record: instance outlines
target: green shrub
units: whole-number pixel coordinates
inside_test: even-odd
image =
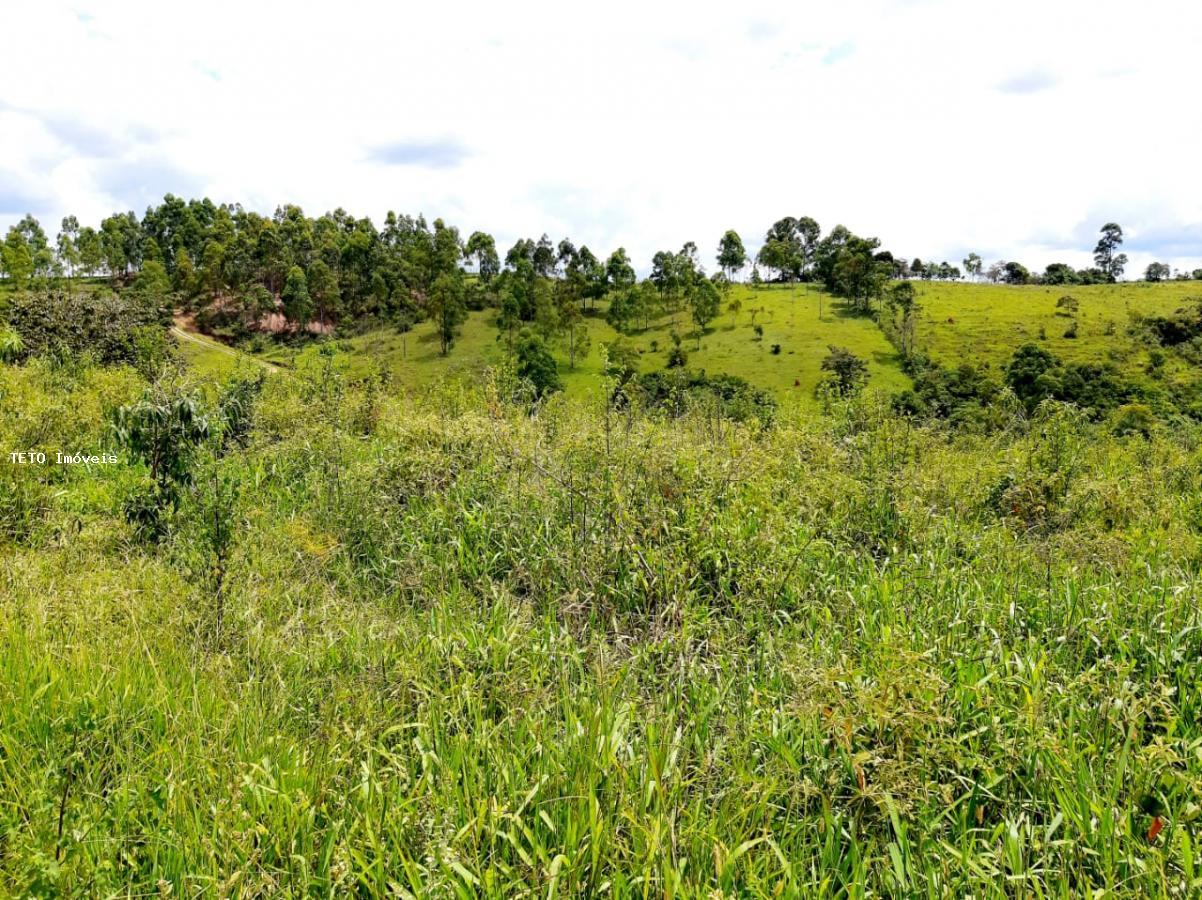
[[[1096,418],[1134,397],[1136,390],[1134,386],[1122,378],[1112,366],[1063,362],[1046,349],[1033,344],[1026,344],[1017,350],[1006,367],[1005,381],[1030,412],[1043,401],[1050,399],[1077,405]]]
[[[1000,385],[983,370],[966,363],[954,369],[946,369],[924,359],[919,365],[912,367],[910,372],[914,387],[895,396],[893,401],[894,409],[902,414],[965,422],[978,420],[984,409],[996,400],[1001,389]]]
[[[858,393],[868,381],[868,364],[846,348],[833,346],[828,347],[829,352],[820,365],[821,370],[828,374],[821,386],[839,396],[848,397]]]
[[[515,348],[516,366],[516,374],[531,384],[536,398],[540,399],[563,388],[556,361],[540,335],[524,329]]]
[[[1136,434],[1149,438],[1156,423],[1156,418],[1152,410],[1143,403],[1129,403],[1118,408],[1112,416],[1111,429],[1114,434],[1121,436]]]
[[[645,408],[664,410],[677,417],[698,406],[710,408],[723,418],[741,422],[756,421],[764,426],[772,424],[776,413],[776,403],[770,393],[754,388],[744,379],[731,375],[707,376],[705,372],[677,368],[668,370],[645,373],[636,377],[622,390],[625,396],[637,396]]]
[[[193,482],[193,462],[198,446],[210,436],[209,420],[201,413],[199,399],[193,395],[168,396],[149,394],[140,401],[117,409],[113,422],[113,434],[116,442],[147,467],[149,486],[130,497],[126,504],[126,516],[144,538],[157,539],[167,531],[167,513],[178,507],[182,489]]]
[[[21,294],[14,298],[8,312],[10,326],[20,337],[25,355],[60,354],[65,352],[77,355],[88,353],[101,364],[123,363],[136,364],[151,342],[149,333],[139,329],[150,328],[164,334],[170,323],[170,311],[130,293],[119,295],[108,293],[74,293],[53,290]]]

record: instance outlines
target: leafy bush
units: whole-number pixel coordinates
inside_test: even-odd
[[[24,353],[24,343],[21,337],[14,329],[0,329],[0,362],[12,361],[17,359]]]
[[[767,392],[754,388],[746,380],[734,375],[707,376],[705,372],[673,369],[646,373],[638,376],[620,390],[624,396],[638,396],[645,408],[666,410],[673,415],[682,415],[690,409],[700,405],[711,407],[724,418],[741,422],[755,420],[765,427],[774,421],[777,401]]]
[[[1113,367],[1078,363],[1064,363],[1046,349],[1032,344],[1026,344],[1017,350],[1006,368],[1006,383],[1031,412],[1043,401],[1050,399],[1074,404],[1089,412],[1094,419],[1132,398],[1136,392],[1135,387],[1123,379]]]
[[[1156,340],[1163,346],[1173,347],[1191,342],[1202,336],[1202,298],[1198,298],[1192,307],[1179,309],[1175,314],[1168,316],[1152,316],[1142,317],[1139,321],[1146,326]]]
[[[858,393],[868,381],[867,363],[845,348],[833,346],[828,347],[829,353],[822,361],[820,367],[823,371],[828,373],[821,386],[840,396],[846,397]]]
[[[542,337],[530,331],[523,331],[515,349],[516,363],[516,374],[521,378],[529,381],[533,388],[536,398],[541,398],[563,389],[563,383],[559,376],[556,362]]]
[[[620,338],[605,346],[605,353],[607,361],[605,368],[606,374],[617,379],[621,383],[625,383],[637,372],[639,357],[638,351],[625,339]]]
[[[156,539],[165,533],[167,526],[166,513],[178,506],[181,489],[192,483],[192,463],[197,447],[210,436],[209,421],[201,413],[198,398],[190,395],[168,397],[148,395],[138,402],[118,409],[114,417],[113,430],[116,441],[147,466],[150,487],[130,497],[126,505],[127,518],[144,538]]]
[[[976,420],[998,396],[1001,386],[983,370],[966,363],[954,369],[946,369],[924,359],[910,371],[914,387],[895,396],[893,400],[894,410],[907,415],[943,419],[961,423]]]
[[[109,293],[70,293],[52,290],[20,295],[14,298],[8,311],[9,323],[21,340],[24,355],[68,352],[74,354],[90,353],[101,364],[137,363],[142,352],[143,357],[151,339],[142,329],[150,328],[162,334],[170,323],[170,310],[131,294],[116,295]]]
[[[1111,425],[1111,430],[1117,435],[1121,436],[1137,434],[1149,438],[1156,422],[1155,416],[1149,407],[1141,403],[1130,403],[1120,407],[1115,411]]]
[[[1057,300],[1056,307],[1056,315],[1070,317],[1075,316],[1079,308],[1079,301],[1071,295],[1064,295]]]

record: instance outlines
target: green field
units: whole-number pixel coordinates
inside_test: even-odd
[[[1025,343],[1038,343],[1065,361],[1111,363],[1127,374],[1137,373],[1147,365],[1148,348],[1128,333],[1133,314],[1166,315],[1202,297],[1202,282],[1128,283],[1079,286],[1016,286],[958,283],[915,282],[922,311],[918,322],[916,347],[942,364],[954,365],[964,361],[989,364],[995,368],[1006,362],[1017,347]],[[1057,313],[1057,300],[1067,294],[1078,300],[1077,338],[1064,337],[1072,319]]]
[[[907,385],[895,351],[871,319],[847,314],[842,303],[808,286],[772,286],[756,290],[737,284],[726,298],[721,315],[710,324],[698,347],[687,311],[653,322],[651,327],[621,338],[641,352],[641,368],[645,371],[665,368],[673,329],[683,336],[690,368],[742,376],[756,386],[774,392],[782,401],[811,406],[821,374],[820,363],[831,344],[847,347],[869,363],[870,386],[890,393]],[[470,313],[448,357],[442,356],[433,323],[423,321],[405,336],[387,328],[343,339],[351,374],[362,375],[383,364],[394,375],[397,384],[405,389],[423,388],[451,373],[475,373],[504,359],[507,345],[498,339],[495,310]],[[602,348],[621,337],[604,321],[604,302],[588,320],[591,350],[572,370],[564,347],[555,348],[568,394],[584,396],[600,384]],[[317,351],[314,345],[298,352],[281,346],[262,354],[262,358],[285,366],[296,366]],[[756,340],[751,311],[756,309],[755,322],[763,326],[763,340]],[[728,301],[737,299],[743,307],[737,314],[727,310]],[[780,344],[780,354],[772,354],[773,344]]]
[[[1131,332],[1132,314],[1166,315],[1202,296],[1202,282],[1143,283],[1062,287],[915,282],[922,309],[917,322],[916,349],[947,366],[969,361],[999,371],[1020,344],[1037,342],[1064,360],[1111,364],[1128,377],[1139,380],[1148,364],[1149,347]],[[872,318],[849,315],[841,302],[808,285],[753,288],[738,284],[729,296],[743,304],[738,314],[724,310],[704,334],[699,351],[694,337],[684,337],[690,368],[737,375],[773,393],[785,403],[813,409],[821,362],[829,345],[845,346],[869,363],[869,386],[889,394],[909,386],[897,353]],[[379,329],[340,340],[350,374],[362,376],[378,366],[387,367],[402,390],[423,389],[448,376],[463,372],[476,379],[486,366],[501,363],[507,351],[495,327],[495,310],[470,313],[450,354],[442,357],[432,323],[424,322],[403,336],[390,329]],[[599,314],[588,319],[592,350],[571,369],[563,347],[555,348],[568,395],[585,396],[598,386],[601,373],[601,348],[620,337]],[[641,351],[641,368],[646,371],[664,368],[673,330],[691,336],[693,325],[684,312],[622,338]],[[205,348],[184,345],[182,353],[204,371],[231,371],[235,359]],[[298,350],[281,344],[256,356],[289,369],[316,354],[316,344]],[[1068,293],[1078,301],[1077,338],[1064,337],[1072,319],[1057,313],[1057,300]],[[1165,369],[1168,379],[1191,380],[1196,373],[1171,356]],[[763,340],[754,339],[751,309],[764,329]],[[771,352],[774,343],[782,346],[779,356]]]

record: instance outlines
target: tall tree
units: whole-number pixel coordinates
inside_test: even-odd
[[[742,241],[737,232],[733,230],[727,230],[719,242],[717,257],[717,262],[729,280],[733,280],[734,274],[743,269],[747,261],[747,254]]]
[[[226,251],[224,245],[215,240],[210,240],[205,246],[203,251],[201,280],[205,289],[211,298],[216,299],[226,286],[224,267]],[[112,267],[112,263],[110,259],[110,272]]]
[[[75,274],[80,262],[78,239],[80,228],[78,220],[73,214],[62,218],[60,230],[57,239],[57,251],[58,257],[67,274],[68,279],[73,281]]]
[[[175,290],[186,298],[192,295],[196,288],[196,272],[189,253],[184,246],[179,246],[175,253],[173,269],[173,283]]]
[[[845,243],[838,249],[827,287],[834,293],[847,299],[852,308],[865,313],[870,309],[872,300],[880,297],[891,273],[891,267],[887,261],[877,258],[875,251],[880,243],[875,239],[865,239],[850,234]]]
[[[689,299],[691,315],[696,326],[697,345],[700,350],[702,336],[706,327],[719,313],[721,301],[720,295],[715,285],[707,279],[701,278],[696,280],[692,287]]]
[[[285,316],[297,329],[303,329],[312,318],[313,306],[305,273],[299,266],[292,266],[288,271],[281,294]]]
[[[575,368],[577,358],[584,356],[588,353],[590,341],[588,327],[581,309],[581,298],[584,288],[584,278],[578,270],[569,267],[564,278],[555,284],[555,296],[559,313],[558,319],[564,345],[568,352],[570,368]]]
[[[331,318],[335,318],[342,312],[337,278],[323,259],[315,258],[311,264],[307,276],[308,288],[319,322],[323,328]]]
[[[564,270],[566,274],[570,274],[572,270],[579,267],[579,259],[577,250],[572,241],[568,238],[563,238],[558,245],[556,258],[557,262]]]
[[[548,235],[544,233],[533,250],[532,261],[535,271],[540,277],[549,278],[555,273],[556,263],[556,250]]]
[[[920,307],[917,300],[917,294],[913,284],[907,280],[895,285],[890,289],[888,302],[895,319],[900,315],[900,323],[897,324],[899,337],[900,349],[903,357],[909,357],[913,352],[916,320]]]
[[[475,262],[480,280],[486,285],[490,284],[492,280],[500,271],[500,262],[493,237],[484,232],[476,231],[471,234],[465,246],[464,253],[465,258]]]
[[[37,219],[30,214],[26,214],[14,227],[24,238],[28,247],[32,268],[31,276],[35,278],[46,278],[54,274],[56,263],[54,253],[50,247],[47,236]]]
[[[964,270],[971,277],[975,280],[979,279],[982,271],[983,261],[979,254],[972,252],[963,260]]]
[[[28,241],[24,235],[17,227],[13,226],[8,231],[3,246],[0,250],[0,262],[7,277],[12,283],[23,286],[29,281],[33,274],[34,269],[33,260]]]
[[[1123,232],[1121,227],[1116,223],[1111,222],[1104,225],[1101,230],[1099,239],[1094,251],[1094,258],[1098,268],[1105,274],[1109,281],[1116,281],[1123,273],[1128,260],[1126,255],[1115,251],[1123,244]]]
[[[437,330],[440,341],[441,355],[446,356],[452,347],[459,327],[466,318],[462,277],[454,272],[443,272],[435,279],[428,296],[428,308]]]
[[[1158,262],[1153,262],[1146,267],[1145,274],[1145,280],[1151,282],[1158,282],[1166,280],[1171,277],[1171,272],[1170,267],[1166,264]]]
[[[104,263],[104,257],[103,250],[99,235],[95,229],[89,226],[84,226],[80,228],[76,243],[79,260],[79,267],[84,275],[94,275],[101,269]]]
[[[516,348],[516,375],[530,383],[534,390],[536,398],[540,399],[551,393],[562,390],[562,382],[559,377],[556,362],[541,335],[524,329]]]
[[[610,290],[625,290],[635,283],[636,277],[634,269],[624,248],[620,247],[611,254],[605,265],[605,276]]]

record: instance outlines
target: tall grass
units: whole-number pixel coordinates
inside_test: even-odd
[[[760,433],[699,410],[678,420],[559,399],[534,410],[510,402],[503,377],[401,400],[346,383],[328,361],[265,386],[246,449],[208,458],[165,543],[138,545],[119,510],[138,473],[121,466],[87,471],[4,467],[5,477],[39,501],[5,520],[0,579],[0,890],[16,895],[337,896],[971,896],[1194,895],[1201,889],[1195,851],[1202,777],[1201,678],[1197,579],[1202,531],[1202,462],[1196,429],[1117,439],[1053,404],[985,436],[913,428],[872,397]],[[137,395],[137,377],[122,369],[58,374],[37,365],[0,369],[0,444],[103,442],[106,410]],[[207,531],[215,483],[233,527],[215,597]]]

